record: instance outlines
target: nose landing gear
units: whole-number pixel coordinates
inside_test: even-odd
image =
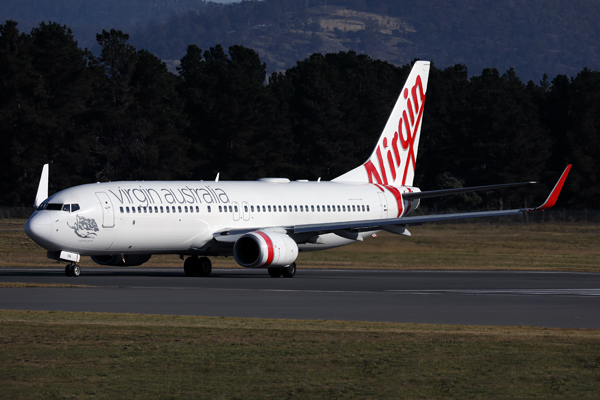
[[[73,263],[69,264],[65,267],[65,273],[67,277],[76,277],[80,276],[81,271],[79,266],[77,264]]]

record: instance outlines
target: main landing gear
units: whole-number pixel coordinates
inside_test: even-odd
[[[77,264],[73,263],[69,264],[65,267],[65,273],[67,277],[76,277],[80,276],[81,271],[79,266]]]
[[[275,278],[283,276],[283,277],[290,278],[294,277],[296,272],[296,263],[294,262],[286,267],[280,268],[268,268],[268,272],[270,276]]]
[[[197,256],[193,256],[187,258],[184,263],[184,271],[187,276],[196,277],[196,276],[205,277],[209,276],[212,270],[212,266],[211,262],[207,257],[203,257],[199,258]]]

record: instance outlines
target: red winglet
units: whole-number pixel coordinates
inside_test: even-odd
[[[559,180],[546,200],[542,205],[534,209],[530,210],[531,211],[543,210],[548,209],[554,206],[559,196],[561,190],[569,172],[572,165],[573,164],[569,164],[564,171]]]

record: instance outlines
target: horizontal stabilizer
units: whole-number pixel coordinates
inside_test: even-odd
[[[430,191],[406,193],[402,194],[402,198],[406,200],[411,200],[427,198],[444,196],[470,192],[477,191],[484,191],[497,189],[518,186],[527,185],[536,183],[534,180],[529,182],[525,182],[504,184],[483,186],[460,188],[447,189]]]

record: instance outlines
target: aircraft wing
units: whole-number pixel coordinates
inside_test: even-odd
[[[447,220],[453,220],[471,218],[496,217],[502,216],[517,215],[527,212],[543,210],[551,208],[556,202],[572,165],[568,165],[557,183],[544,203],[536,208],[475,212],[444,214],[433,215],[413,216],[397,218],[369,220],[340,222],[336,223],[311,224],[297,225],[292,228],[293,233],[304,233],[313,232],[317,234],[321,234],[339,231],[350,230],[356,231],[387,230],[386,227],[401,226]],[[472,190],[485,190],[493,188],[521,185],[531,183],[529,182],[523,182],[523,183],[466,188],[444,190],[418,193],[413,193],[416,195],[424,193],[426,197],[433,197],[439,195],[453,194],[465,192]],[[407,198],[408,194],[403,194],[403,198]],[[436,193],[445,192],[442,194],[431,194]]]
[[[402,231],[401,227],[429,222],[475,218],[493,217],[517,215],[527,212],[543,210],[550,208],[555,204],[571,167],[569,164],[562,174],[559,180],[544,203],[538,207],[534,208],[458,213],[415,216],[396,218],[350,221],[331,223],[306,224],[290,226],[245,228],[246,229],[227,229],[215,232],[214,236],[217,241],[226,242],[234,242],[240,235],[257,230],[267,230],[276,229],[296,234],[309,233],[319,234],[334,233],[344,236],[349,232],[360,232],[378,230],[385,230],[397,233]],[[531,184],[535,182],[522,182],[518,183],[474,187],[411,193],[402,194],[403,198],[410,199],[434,197],[479,190],[486,190]]]

